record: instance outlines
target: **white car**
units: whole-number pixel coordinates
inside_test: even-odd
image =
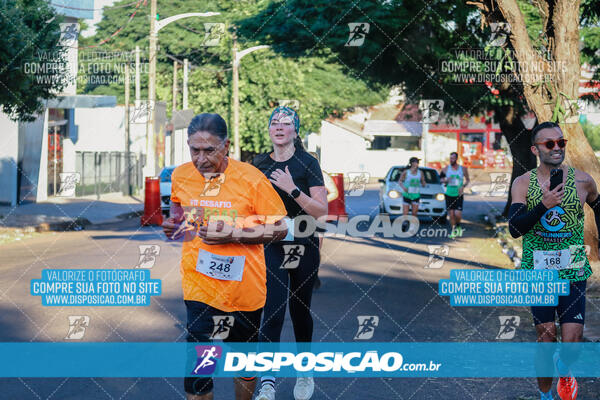
[[[176,166],[168,166],[163,168],[159,176],[160,180],[160,187],[161,207],[162,213],[168,215],[170,210],[171,183],[171,175]]]
[[[418,216],[430,217],[440,222],[445,222],[447,213],[443,186],[440,181],[440,177],[438,173],[435,169],[426,167],[418,167],[425,179],[426,186],[420,188],[421,195],[419,205]],[[381,183],[380,196],[380,212],[392,215],[401,215],[403,211],[403,203],[402,196],[403,190],[399,184],[398,181],[403,171],[409,167],[405,166],[393,166],[388,172],[385,178],[378,181]]]

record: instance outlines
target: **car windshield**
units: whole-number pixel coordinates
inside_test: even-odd
[[[167,167],[162,170],[160,174],[160,182],[171,182],[171,175],[175,168],[173,167]]]
[[[425,169],[419,168],[420,172],[424,173],[425,180],[427,184],[439,184],[440,182],[439,174],[435,170],[429,169]],[[394,168],[389,176],[390,176],[389,181],[396,181],[400,178],[401,174],[407,167],[401,167],[397,168]]]

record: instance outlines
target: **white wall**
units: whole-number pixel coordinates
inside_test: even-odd
[[[0,112],[0,130],[2,134],[0,142],[0,186],[3,190],[0,190],[0,203],[7,203],[12,206],[16,206],[17,196],[17,172],[18,150],[18,123],[10,120],[6,114]]]
[[[73,151],[77,152],[88,151],[125,151],[125,123],[124,119],[125,113],[123,106],[106,108],[76,108],[74,114],[74,125],[76,125],[78,130],[77,141],[73,143]]]
[[[342,128],[323,120],[321,127],[321,168],[330,173],[368,172],[371,177],[384,177],[391,167],[397,165],[404,165],[408,164],[408,159],[413,156],[421,158],[424,157],[422,151],[407,151],[399,149],[387,150],[368,150],[364,139]]]
[[[191,158],[189,148],[187,144],[187,131],[188,130],[184,129],[174,131],[174,160],[172,160],[172,165],[180,165],[187,162],[191,161]]]
[[[452,133],[449,135],[445,135],[437,133],[428,133],[427,148],[428,153],[427,158],[427,162],[432,162],[439,161],[443,164],[449,161],[449,156],[450,152],[457,151],[456,133]]]
[[[21,129],[24,129],[28,138],[32,138],[41,135],[41,152],[39,166],[36,201],[38,202],[47,200],[48,196],[48,126],[48,117],[49,113],[47,108],[33,123],[22,123]]]

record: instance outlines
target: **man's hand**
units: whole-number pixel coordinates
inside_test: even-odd
[[[560,204],[564,195],[564,184],[562,183],[552,190],[549,190],[550,182],[545,182],[541,187],[543,194],[542,202],[547,209],[552,208]]]
[[[234,241],[233,234],[233,226],[226,224],[223,220],[208,221],[208,225],[199,227],[198,236],[203,239],[203,243],[210,245],[226,244]]]
[[[178,238],[172,236],[179,230],[181,221],[178,222],[176,218],[172,217],[169,217],[163,221],[162,227],[163,231],[167,237],[169,239],[174,240]],[[180,237],[180,235],[177,236]]]

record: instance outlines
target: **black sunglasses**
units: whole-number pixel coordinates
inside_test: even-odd
[[[565,148],[567,141],[566,139],[559,139],[557,140],[548,140],[544,142],[537,142],[534,144],[539,145],[545,145],[547,149],[552,150],[555,146],[556,143],[560,149]]]

